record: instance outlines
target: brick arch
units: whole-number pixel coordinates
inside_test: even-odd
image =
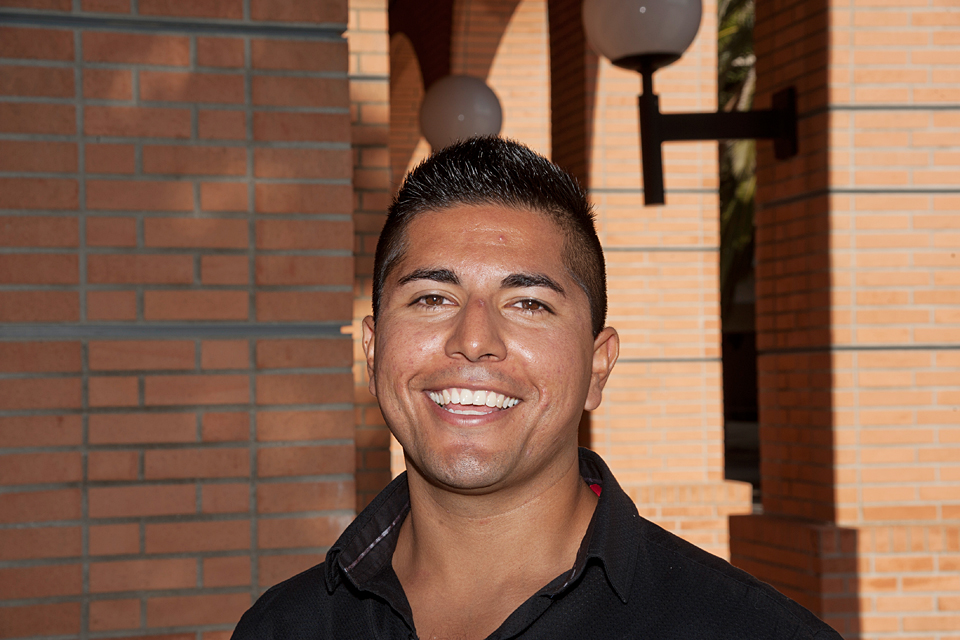
[[[500,0],[483,2],[460,0],[455,4],[451,72],[485,78],[500,100],[503,111],[501,135],[518,140],[548,157],[551,153],[550,125],[551,101],[550,81],[551,73],[547,0]],[[470,37],[462,37],[468,31]]]
[[[486,79],[500,99],[504,109],[504,135],[522,140],[542,153],[549,154],[551,147],[549,117],[551,100],[549,80],[550,74],[549,36],[546,0],[451,0],[430,5],[429,11],[411,0],[397,0],[390,5],[390,37],[401,34],[408,38],[420,67],[424,87],[453,72]],[[468,30],[470,37],[462,36]]]
[[[397,34],[402,33],[408,37],[420,66],[424,87],[428,87],[436,80],[450,73],[453,0],[444,0],[428,3],[417,0],[392,0],[389,7],[389,34],[391,38]]]
[[[581,0],[549,0],[547,9],[549,26],[551,81],[551,148],[553,161],[563,167],[573,175],[585,186],[589,184],[588,155],[593,142],[593,126],[597,95],[596,89],[599,59],[587,44],[581,21]]]
[[[483,78],[488,77],[503,38],[517,9],[525,0],[453,0],[451,39],[451,73],[465,74]]]
[[[421,135],[419,127],[419,110],[424,94],[424,86],[419,62],[412,43],[404,32],[393,34],[390,40],[390,133],[389,138],[392,186],[395,191],[408,170],[429,153],[429,146]]]

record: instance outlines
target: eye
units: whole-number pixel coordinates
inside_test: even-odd
[[[447,303],[447,299],[443,296],[435,294],[429,294],[420,297],[415,300],[414,303],[430,307],[441,306]]]
[[[524,311],[531,313],[538,313],[545,312],[552,313],[552,310],[539,300],[531,299],[525,299],[519,301],[513,305]]]

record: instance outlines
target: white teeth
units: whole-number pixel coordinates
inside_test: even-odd
[[[448,410],[466,415],[480,415],[484,412],[454,410],[450,405],[471,406],[506,409],[513,407],[519,403],[519,399],[506,396],[492,391],[455,388],[450,388],[439,391],[429,391],[428,396],[432,401],[441,406],[448,406]]]

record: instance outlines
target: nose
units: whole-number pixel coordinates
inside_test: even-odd
[[[471,362],[476,362],[492,360],[497,361],[502,360],[506,355],[506,347],[501,335],[501,319],[494,306],[478,299],[469,301],[456,316],[455,324],[446,344],[446,354],[451,357],[461,356]]]

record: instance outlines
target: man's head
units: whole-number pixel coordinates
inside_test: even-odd
[[[408,175],[391,207],[377,246],[373,287],[373,312],[376,319],[380,309],[385,280],[406,252],[406,232],[410,222],[422,213],[463,206],[487,205],[538,212],[556,224],[565,239],[562,256],[566,268],[589,299],[592,332],[595,338],[604,327],[607,305],[604,257],[594,226],[593,210],[574,179],[555,165],[521,144],[496,137],[477,137],[446,147],[421,164]]]
[[[403,448],[409,472],[431,484],[458,492],[490,492],[512,486],[546,487],[577,466],[577,430],[583,411],[596,408],[618,353],[619,338],[611,327],[603,327],[603,264],[588,207],[574,182],[550,163],[515,143],[480,138],[441,152],[416,170],[405,183],[377,249],[376,318],[366,317],[361,325],[370,386],[387,424]]]

